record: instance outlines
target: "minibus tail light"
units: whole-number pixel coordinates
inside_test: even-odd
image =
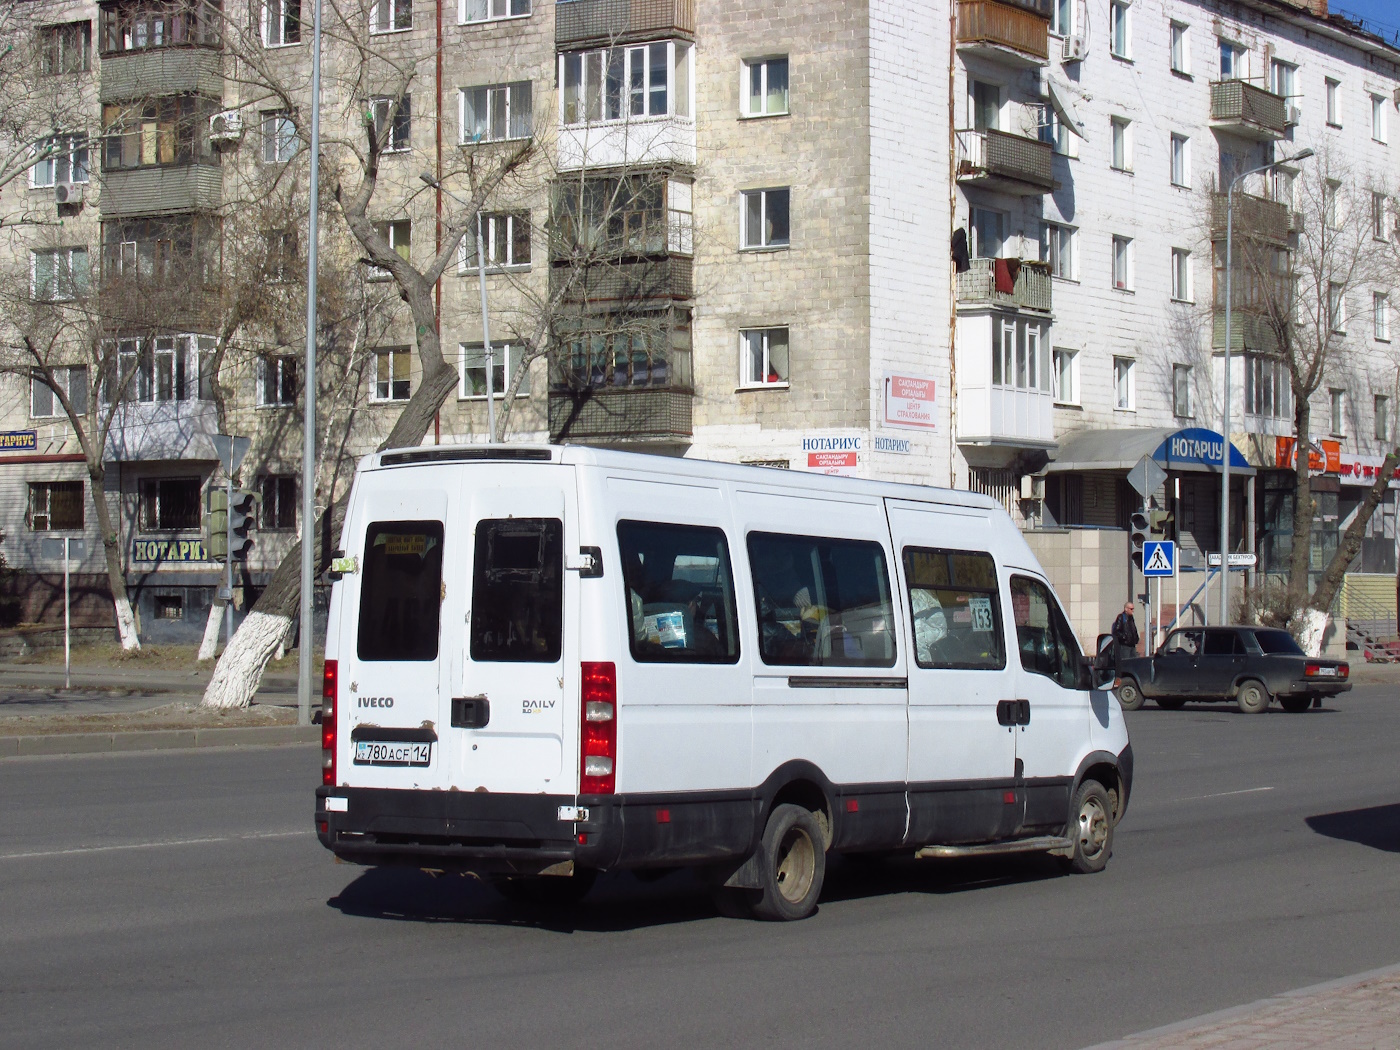
[[[324,663],[323,678],[321,726],[323,785],[334,785],[336,781],[335,749],[336,741],[336,706],[338,690],[338,665],[336,660],[327,659]]]
[[[580,795],[615,794],[617,749],[616,687],[616,668],[613,662],[584,662],[581,666],[581,688]]]

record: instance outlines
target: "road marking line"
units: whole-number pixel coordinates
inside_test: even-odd
[[[1265,792],[1275,789],[1271,786],[1260,787],[1181,798],[1168,801],[1168,804],[1189,801],[1194,801]]]
[[[44,858],[106,852],[241,841],[287,838],[313,834],[310,829],[293,831],[273,832],[260,832],[243,835],[155,841],[151,842],[81,847],[58,850],[0,854],[0,860]]]

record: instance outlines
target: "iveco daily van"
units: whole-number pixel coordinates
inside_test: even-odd
[[[1103,869],[1130,792],[1133,758],[1119,705],[1101,688],[1035,558],[1001,506],[972,493],[575,447],[473,446],[384,451],[359,464],[334,566],[324,673],[323,776],[315,812],[320,841],[345,861],[481,873],[509,890],[586,889],[596,871],[700,867],[726,909],[786,920],[810,914],[820,894],[827,854],[906,850],[928,858],[1045,850],[1079,873]]]

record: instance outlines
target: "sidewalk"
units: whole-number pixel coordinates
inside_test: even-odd
[[[1400,1050],[1400,966],[1392,966],[1289,992],[1092,1047],[1087,1050],[1298,1050]]]

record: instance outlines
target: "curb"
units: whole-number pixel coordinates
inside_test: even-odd
[[[313,743],[320,740],[320,726],[281,725],[265,726],[176,730],[136,730],[96,733],[48,734],[0,737],[0,759],[29,756],[42,756],[241,746],[260,746]]]
[[[1132,1050],[1144,1042],[1165,1037],[1184,1034],[1258,1013],[1274,1007],[1293,1005],[1299,1000],[1400,975],[1400,965],[1392,965],[1268,996],[1247,1004],[1224,1009],[1133,1034],[1122,1038],[1096,1044],[1083,1050]]]

